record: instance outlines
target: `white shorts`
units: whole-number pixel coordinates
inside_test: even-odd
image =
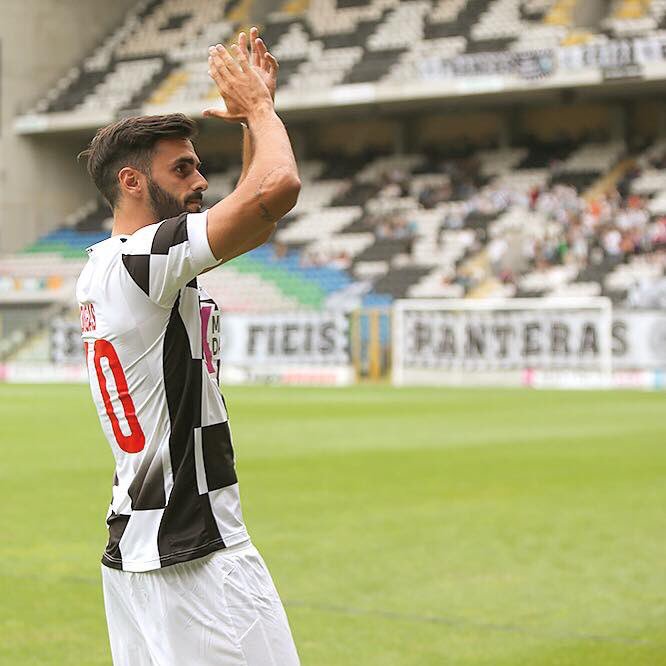
[[[102,566],[103,591],[114,666],[299,666],[299,660],[284,609],[265,563],[254,546],[248,543],[222,550],[196,560],[142,573],[125,572]]]

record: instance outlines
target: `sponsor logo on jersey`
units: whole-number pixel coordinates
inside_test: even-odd
[[[206,363],[207,369],[210,374],[216,374],[217,370],[216,363],[220,356],[220,311],[212,304],[202,303],[200,308],[202,340],[203,355]]]

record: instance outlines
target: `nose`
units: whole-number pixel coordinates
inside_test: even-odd
[[[197,191],[206,191],[208,188],[208,182],[204,176],[200,173],[198,171],[199,179],[195,188],[193,188]]]

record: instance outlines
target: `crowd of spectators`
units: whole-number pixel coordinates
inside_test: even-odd
[[[447,163],[441,166],[446,177],[441,185],[423,188],[418,197],[422,208],[433,208],[444,202],[461,201],[463,205],[444,209],[440,231],[460,229],[468,226],[471,220],[491,220],[512,209],[532,213],[546,223],[540,228],[522,235],[520,252],[511,254],[514,266],[504,260],[512,246],[503,236],[491,239],[486,222],[477,228],[477,242],[474,248],[486,247],[497,277],[505,281],[513,280],[515,272],[529,269],[544,270],[557,265],[571,264],[581,271],[591,265],[620,263],[635,255],[654,254],[653,259],[666,266],[666,216],[652,216],[648,206],[649,198],[631,193],[631,183],[641,172],[634,167],[615,186],[600,194],[588,195],[567,184],[549,184],[523,189],[503,183],[501,178],[490,185],[476,180],[458,163]],[[666,168],[666,154],[651,162],[654,168]],[[440,242],[445,242],[443,233]]]
[[[610,268],[637,255],[643,255],[666,267],[666,217],[651,215],[648,197],[632,193],[631,183],[641,174],[638,167],[630,169],[619,181],[604,191],[592,194],[561,177],[561,164],[554,160],[549,167],[550,178],[542,185],[523,187],[501,177],[483,177],[481,165],[473,158],[443,160],[427,166],[428,177],[417,187],[418,173],[395,168],[380,174],[375,183],[375,192],[365,204],[363,217],[356,230],[371,231],[378,240],[403,240],[403,252],[409,255],[419,234],[417,211],[441,210],[438,242],[445,245],[447,230],[473,229],[476,236],[467,256],[485,250],[492,275],[503,283],[517,285],[521,276],[529,272],[547,271],[555,266],[568,266],[576,275],[595,265]],[[347,252],[334,250],[326,252],[320,246],[316,249],[304,248],[301,253],[301,266],[329,266],[345,270],[351,268],[353,259]],[[517,212],[524,217],[524,227],[514,234],[493,230],[493,224],[505,214]],[[464,271],[447,279],[463,285],[466,291],[475,284],[475,277]],[[649,168],[666,168],[666,153],[651,160]],[[286,253],[286,247],[277,246],[274,253],[277,260]]]

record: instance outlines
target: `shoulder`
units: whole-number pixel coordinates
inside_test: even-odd
[[[157,223],[143,227],[129,236],[121,251],[125,254],[168,254],[171,248],[182,244],[189,240],[188,227],[191,227],[194,214],[182,213],[181,215],[163,220]]]

